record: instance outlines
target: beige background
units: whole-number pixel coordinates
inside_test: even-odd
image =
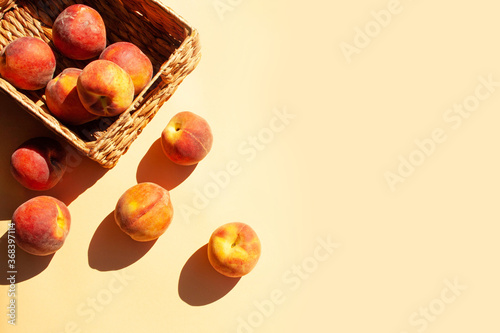
[[[74,159],[76,167],[49,193],[67,202],[73,217],[72,229],[63,248],[50,261],[18,253],[17,326],[7,325],[7,316],[0,317],[1,332],[247,332],[379,332],[394,333],[499,331],[500,289],[499,249],[500,124],[500,25],[498,5],[489,0],[457,1],[286,1],[173,0],[165,2],[201,32],[203,59],[113,169],[107,172],[91,161]],[[122,191],[141,181],[154,181],[170,189],[176,215],[168,231],[152,246],[137,245],[119,232],[110,216]],[[262,258],[253,272],[237,281],[220,277],[208,266],[202,249],[214,228],[229,221],[247,222],[258,232],[263,245]],[[214,130],[214,150],[195,168],[179,168],[168,163],[159,151],[158,140],[161,131],[174,114],[187,109],[206,117]],[[36,194],[20,187],[11,177],[7,166],[11,152],[24,140],[37,135],[52,135],[2,93],[0,113],[2,134],[0,180],[2,235],[15,207]],[[5,279],[0,287],[1,314],[7,313],[8,289]],[[213,175],[228,169],[235,171],[222,185],[214,186]],[[465,104],[472,112],[459,116],[452,108]],[[215,5],[221,2],[233,10],[218,14]],[[205,203],[195,200],[204,190],[212,191]],[[196,209],[196,216],[181,213],[187,206]],[[428,157],[415,143],[427,142]],[[283,123],[276,122],[276,113],[290,117]],[[391,187],[386,178],[389,171],[397,181]],[[439,143],[428,143],[437,129]],[[418,166],[403,166],[411,158]],[[330,253],[320,246],[330,241]],[[372,37],[359,34],[367,28]],[[260,136],[256,149],[250,143]],[[489,87],[480,82],[490,79]]]

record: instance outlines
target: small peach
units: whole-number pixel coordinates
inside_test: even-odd
[[[54,53],[47,43],[36,37],[20,37],[8,44],[2,51],[0,58],[0,75],[6,80],[19,89],[30,90],[36,90],[44,88],[52,78],[54,74],[56,66],[56,61]]]
[[[62,247],[69,232],[71,223],[71,218],[70,213],[66,205],[57,199],[49,196],[39,196],[31,199],[20,205],[15,211],[12,218],[15,228],[15,240],[17,245],[25,251],[31,254],[41,256],[49,255],[56,252]]]
[[[77,89],[80,100],[89,113],[99,116],[115,116],[121,114],[130,106],[133,101],[134,95],[134,86],[131,78],[123,69],[113,62],[106,60],[95,60],[85,66],[77,81]]]
[[[182,165],[192,165],[201,161],[210,152],[213,141],[212,131],[207,121],[199,115],[188,111],[184,111],[177,114],[171,119],[161,134],[161,144],[164,154],[175,163]]]
[[[260,257],[261,251],[261,243],[254,230],[246,224],[239,222],[233,222],[222,225],[213,232],[208,243],[208,257],[209,261],[215,270],[224,275],[230,277],[240,277],[249,273],[256,265]]]
[[[66,57],[77,60],[86,60],[97,56],[103,51],[106,46],[106,31],[104,22],[100,14],[94,9],[88,6],[81,4],[74,4],[63,10],[57,17],[53,24],[52,35],[53,42],[56,48]]]
[[[29,189],[40,191],[47,190],[53,187],[60,181],[66,170],[67,165],[66,158],[66,151],[60,143],[54,139],[47,137],[37,137],[28,140],[19,146],[14,152],[11,157],[11,172],[13,176],[20,184]]]
[[[114,214],[116,222],[122,231],[129,235],[133,239],[137,241],[150,241],[158,238],[164,233],[170,224],[173,217],[173,208],[168,190],[167,190],[156,184],[147,182],[145,183],[140,183],[128,189],[120,198],[117,203]]]

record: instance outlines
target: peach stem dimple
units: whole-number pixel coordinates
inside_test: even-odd
[[[240,238],[240,234],[238,234],[237,237],[233,243],[232,242],[231,248],[235,247],[239,242]]]
[[[107,97],[105,96],[100,96],[99,101],[100,99],[101,105],[103,110],[106,110],[107,104]]]

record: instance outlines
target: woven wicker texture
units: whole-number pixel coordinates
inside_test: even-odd
[[[106,168],[112,168],[162,106],[171,96],[185,77],[195,69],[201,57],[198,32],[169,8],[155,0],[104,0],[102,1],[78,1],[96,9],[101,15],[106,25],[108,44],[120,41],[132,42],[140,48],[152,61],[154,72],[152,82],[135,99],[131,106],[122,114],[114,118],[102,118],[80,126],[67,127],[51,115],[45,103],[44,89],[34,92],[17,89],[0,77],[0,87],[13,98],[29,113],[40,120],[43,124],[63,138],[83,154],[96,161]],[[26,1],[0,0],[0,45],[2,49],[14,39],[25,36],[34,36],[42,39],[52,47],[57,61],[55,76],[66,67],[82,68],[90,61],[77,61],[62,56],[54,46],[51,40],[53,22],[62,10],[77,2],[71,1],[46,0]]]

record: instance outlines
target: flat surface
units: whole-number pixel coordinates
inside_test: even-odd
[[[441,1],[285,1],[173,0],[166,3],[200,31],[203,56],[198,68],[189,76],[112,170],[105,170],[82,157],[74,156],[72,169],[58,186],[47,193],[67,202],[74,221],[65,246],[51,258],[35,258],[17,251],[16,326],[8,325],[6,314],[0,317],[0,332],[107,332],[242,332],[391,332],[395,333],[500,331],[497,313],[500,309],[499,228],[500,166],[500,25],[498,4],[487,0],[471,2]],[[153,244],[136,244],[118,231],[111,216],[119,196],[128,188],[142,181],[154,181],[170,190],[175,211],[171,228]],[[210,233],[221,224],[238,220],[253,226],[262,241],[263,256],[253,272],[238,280],[226,279],[211,270],[204,253]],[[15,207],[37,194],[24,189],[11,178],[8,165],[11,152],[28,137],[52,134],[1,93],[0,200],[1,235],[5,233]],[[214,130],[214,146],[208,157],[194,168],[175,167],[162,156],[157,138],[173,114],[186,110],[205,116]],[[9,283],[3,277],[0,286],[0,313],[7,314]],[[2,277],[6,276],[6,254],[1,254]],[[228,179],[221,176],[230,169],[234,171]]]

